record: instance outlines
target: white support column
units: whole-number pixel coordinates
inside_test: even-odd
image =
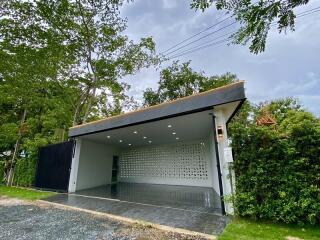
[[[214,113],[216,117],[216,125],[217,129],[220,125],[222,128],[223,136],[220,138],[218,138],[218,144],[220,163],[221,168],[222,182],[223,186],[224,196],[230,196],[232,193],[232,181],[231,181],[233,173],[231,172],[230,171],[230,166],[229,168],[230,163],[226,161],[224,153],[225,148],[228,147],[228,137],[227,133],[226,122],[227,120],[223,111],[221,110],[214,110]],[[233,215],[234,211],[233,204],[229,202],[225,202],[225,207],[226,213]]]
[[[78,171],[80,154],[81,146],[81,139],[75,139],[76,143],[72,160],[70,175],[69,182],[68,192],[70,192],[71,193],[76,191],[76,187]]]

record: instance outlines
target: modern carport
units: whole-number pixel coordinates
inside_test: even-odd
[[[73,127],[69,130],[69,137],[74,139],[76,143],[73,156],[68,191],[77,195],[98,198],[115,199],[123,201],[177,208],[198,210],[219,213],[233,213],[232,205],[223,203],[220,196],[231,194],[233,187],[233,180],[230,166],[232,158],[228,157],[229,151],[226,125],[240,107],[245,98],[244,89],[244,82],[238,82],[226,86],[173,101],[93,122]]]

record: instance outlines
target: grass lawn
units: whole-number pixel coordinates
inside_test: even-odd
[[[219,240],[268,240],[302,240],[320,240],[320,226],[315,227],[305,226],[290,225],[261,222],[243,219],[236,219],[227,226],[223,233],[219,238]]]
[[[16,187],[12,187],[2,186],[0,184],[0,196],[4,196],[9,197],[22,199],[29,200],[35,200],[48,197],[54,195],[55,193],[53,192],[41,191],[29,189],[25,189]]]

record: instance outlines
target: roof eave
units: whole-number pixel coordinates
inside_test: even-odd
[[[238,101],[245,99],[244,86],[244,82],[242,81],[231,84],[205,92],[178,99],[173,101],[161,104],[120,115],[81,125],[70,128],[69,133],[69,137],[74,137],[81,136],[98,132],[110,130],[144,123],[159,120],[206,110],[218,105]]]

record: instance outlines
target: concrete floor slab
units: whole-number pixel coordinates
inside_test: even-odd
[[[108,186],[80,191],[75,194],[59,194],[45,200],[66,205],[125,217],[154,223],[208,234],[221,234],[229,219],[219,213],[214,193],[208,188],[187,187],[160,185],[138,184],[118,184],[116,188],[112,190],[112,186]]]
[[[219,195],[211,188],[203,187],[182,186],[178,186],[158,184],[124,183],[115,184],[97,187],[78,191],[74,194],[80,195],[91,196],[112,199],[117,199],[123,201],[138,203],[149,204],[159,206],[169,207],[183,209],[205,212],[216,213],[221,214],[221,204]]]

